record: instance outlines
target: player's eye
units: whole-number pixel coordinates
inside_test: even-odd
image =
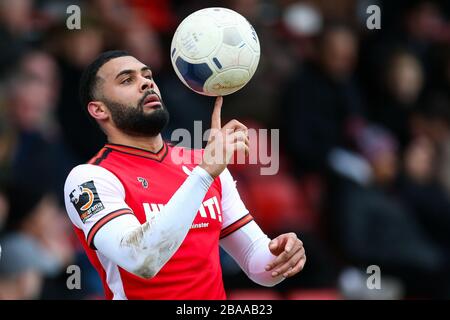
[[[122,83],[120,84],[128,84],[132,82],[133,81],[132,77],[128,77],[126,78],[120,82]]]
[[[152,75],[148,75],[144,77],[148,79],[151,80],[152,80]]]

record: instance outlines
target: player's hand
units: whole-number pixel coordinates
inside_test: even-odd
[[[298,239],[296,234],[291,232],[292,233],[283,234],[272,240],[269,244],[269,248],[272,254],[276,256],[274,260],[266,266],[266,271],[271,271],[272,277],[276,277],[281,274],[285,278],[293,276],[302,270],[305,264],[306,260],[305,250],[302,242]]]
[[[214,178],[218,176],[226,167],[230,162],[235,152],[244,152],[247,156],[249,151],[248,128],[237,120],[232,120],[230,121],[222,127],[221,124],[221,107],[224,99],[220,96],[216,99],[211,121],[211,131],[207,145],[204,151],[202,162],[199,166],[204,169]]]

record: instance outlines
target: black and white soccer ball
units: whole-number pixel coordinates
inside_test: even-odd
[[[200,94],[210,96],[224,96],[235,92],[244,87],[250,80],[256,71],[260,57],[260,45],[258,37],[252,25],[240,14],[232,10],[224,8],[206,8],[194,12],[184,19],[178,27],[173,37],[171,47],[171,61],[177,75],[187,87]]]

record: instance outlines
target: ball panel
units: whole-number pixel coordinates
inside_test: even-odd
[[[181,57],[179,55],[176,60],[175,64],[180,74],[187,85],[192,89],[197,92],[204,92],[204,84],[213,73],[211,69],[207,63],[198,63],[196,64],[188,62]]]
[[[260,53],[260,46],[258,37],[253,27],[245,18],[241,17],[241,21],[237,26],[238,29],[245,43],[250,46],[251,49],[256,53]]]
[[[255,73],[259,63],[260,58],[260,54],[256,54],[254,55],[253,56],[253,60],[251,65],[249,69],[250,75],[250,77],[253,77],[254,73]]]
[[[219,61],[222,66],[223,71],[229,67],[237,66],[238,64],[239,52],[240,50],[236,47],[234,47],[226,45],[222,45],[214,56],[213,59],[215,58]]]
[[[214,57],[212,60],[217,67],[218,69],[222,69],[223,67],[219,60],[218,61],[217,57]]]
[[[242,42],[243,40],[239,32],[236,27],[232,26],[233,27],[227,27],[223,29],[223,43],[227,44],[231,46],[239,46]]]
[[[253,62],[254,56],[254,54],[250,48],[245,44],[240,48],[240,49],[238,57],[238,62],[237,60],[238,65],[242,66],[243,67],[250,68]]]
[[[219,7],[212,7],[214,8],[209,8],[201,9],[194,14],[198,16],[203,15],[207,15],[214,19],[215,23],[219,26],[223,27],[232,25],[236,24],[236,16],[234,12],[228,9]]]
[[[220,28],[210,27],[215,24],[214,19],[207,16],[201,16],[196,18],[192,18],[184,22],[176,38],[175,45],[181,51],[184,56],[193,60],[205,58],[213,52],[221,42],[222,37]]]
[[[242,88],[248,82],[249,78],[249,72],[244,69],[230,69],[215,75],[209,79],[205,85],[206,93],[216,96],[222,96],[230,94]]]

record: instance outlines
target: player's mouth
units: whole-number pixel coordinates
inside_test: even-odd
[[[150,94],[144,99],[143,103],[143,107],[148,108],[155,109],[162,108],[161,101],[158,95],[153,93],[154,94]]]

